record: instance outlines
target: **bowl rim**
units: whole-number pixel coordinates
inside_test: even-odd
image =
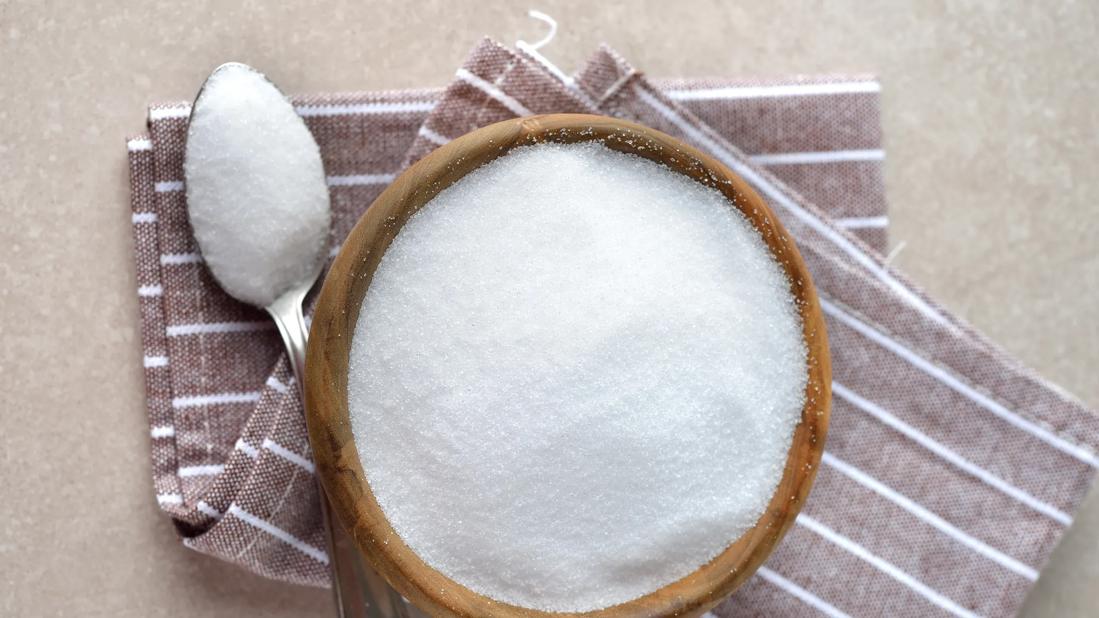
[[[826,330],[815,287],[795,243],[763,199],[744,180],[710,156],[660,131],[624,120],[584,114],[551,114],[511,119],[477,129],[437,149],[406,170],[383,191],[353,227],[330,268],[317,299],[308,346],[304,387],[307,425],[316,468],[336,516],[370,564],[403,596],[434,615],[463,617],[498,616],[534,618],[569,616],[602,617],[699,615],[715,606],[744,582],[761,565],[793,523],[808,494],[820,463],[830,414],[831,372]],[[686,576],[641,597],[607,608],[580,613],[548,612],[505,604],[470,590],[427,565],[394,531],[369,488],[351,431],[347,399],[347,368],[350,346],[363,297],[384,252],[408,218],[435,195],[471,171],[519,146],[548,142],[599,141],[616,150],[640,155],[719,190],[756,228],[787,275],[800,314],[807,351],[806,402],[794,432],[783,475],[767,507],[755,525],[712,560]]]

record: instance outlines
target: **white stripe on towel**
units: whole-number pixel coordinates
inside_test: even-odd
[[[327,565],[329,561],[328,554],[324,551],[314,547],[286,531],[244,510],[234,503],[230,505],[227,513],[258,529],[267,533],[321,563]]]
[[[175,433],[175,428],[172,426],[153,426],[150,431],[151,438],[157,439],[164,438],[174,437]]]
[[[880,149],[864,149],[862,150],[844,150],[756,154],[748,156],[750,160],[757,165],[777,165],[816,164],[848,162],[882,161],[885,157],[884,151]]]
[[[931,526],[972,550],[993,561],[1005,568],[1031,581],[1036,581],[1039,573],[1032,568],[964,532],[922,506],[856,467],[836,457],[828,452],[823,452],[822,461],[854,481],[885,498]]]
[[[281,394],[285,394],[289,392],[289,385],[284,383],[274,376],[273,375],[268,377],[265,383],[267,386],[275,390]]]
[[[200,500],[196,506],[200,512],[216,520],[222,519],[223,514],[204,501]]]
[[[178,473],[181,478],[185,478],[201,476],[212,476],[220,474],[224,471],[224,465],[217,464],[186,466],[178,468]]]
[[[275,328],[273,323],[264,321],[252,322],[243,322],[198,323],[167,326],[166,333],[169,337],[207,334],[250,332]]]
[[[766,567],[760,567],[756,572],[758,576],[831,618],[850,618],[850,616],[798,585]]]
[[[257,391],[251,391],[249,392],[232,392],[176,397],[172,399],[172,404],[174,408],[183,408],[210,405],[245,403],[250,403],[258,401],[261,394]]]
[[[963,381],[946,370],[919,355],[901,343],[863,322],[828,300],[821,298],[820,302],[823,311],[877,344],[1011,425],[1060,451],[1073,457],[1093,467],[1099,468],[1099,457],[1088,449],[1070,442],[1034,422],[1024,418]]]
[[[160,265],[178,265],[200,263],[203,261],[201,255],[196,252],[189,252],[185,253],[170,253],[160,255],[159,259]]]
[[[304,469],[310,473],[315,473],[315,468],[313,462],[300,455],[289,450],[266,437],[261,447],[280,457]]]
[[[182,118],[189,118],[191,108],[190,105],[182,105],[173,107],[149,109],[149,120],[153,121],[165,119]]]
[[[706,89],[670,90],[666,92],[668,97],[678,101],[688,101],[726,99],[744,99],[801,96],[820,96],[844,94],[878,93],[882,89],[877,81],[856,81],[850,82],[804,84],[787,84],[764,86],[736,86]]]
[[[433,110],[436,103],[432,101],[399,101],[395,102],[361,103],[355,104],[321,104],[296,106],[295,110],[301,117],[321,117],[343,115],[371,115],[397,113],[426,113]]]
[[[962,471],[1034,510],[1066,526],[1073,521],[1069,515],[1023,490],[1007,482],[981,467],[975,464],[871,402],[851,391],[838,382],[833,381],[832,387],[833,393],[857,408],[874,417]]]
[[[456,78],[476,88],[503,105],[513,113],[520,117],[533,115],[533,113],[514,98],[504,92],[495,85],[487,81],[463,67],[458,69],[455,74]]]
[[[154,191],[159,193],[168,192],[176,192],[184,190],[184,182],[181,180],[174,180],[172,181],[159,181],[154,184]]]
[[[838,218],[833,220],[836,225],[844,229],[883,229],[888,227],[889,219],[885,216],[876,216],[872,217],[854,217]]]
[[[797,520],[798,524],[812,531],[858,558],[866,562],[881,572],[909,588],[933,604],[960,618],[978,618],[977,614],[960,606],[956,603],[885,560],[875,555],[865,548],[844,536],[834,531],[806,514],[798,514]]]
[[[428,140],[437,145],[444,145],[448,143],[452,140],[430,129],[425,125],[419,129],[418,134]]]
[[[130,152],[147,151],[152,149],[152,143],[150,139],[146,138],[135,138],[127,141],[127,147]]]
[[[158,494],[156,496],[158,504],[163,505],[177,505],[183,503],[183,498],[181,494],[175,493],[169,493],[165,494]]]
[[[234,446],[235,448],[243,453],[250,458],[254,460],[259,457],[259,449],[245,442],[242,438],[238,438]]]
[[[356,175],[328,176],[326,179],[328,186],[334,187],[355,186],[371,185],[388,184],[394,180],[396,174],[360,174]]]

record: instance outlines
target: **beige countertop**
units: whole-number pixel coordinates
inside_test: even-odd
[[[444,85],[468,49],[485,33],[509,42],[540,37],[543,26],[525,17],[526,5],[477,1],[245,3],[248,8],[227,8],[216,2],[26,2],[0,0],[0,211],[5,221],[0,237],[0,615],[144,616],[316,616],[327,594],[266,581],[182,548],[151,496],[123,137],[141,131],[147,102],[190,99],[211,67],[232,58],[262,67],[290,93]],[[906,244],[896,262],[931,293],[1020,358],[1094,407],[1099,406],[1099,286],[1099,176],[1099,84],[1097,80],[1099,4],[1083,2],[924,2],[905,8],[852,0],[762,3],[651,1],[623,5],[542,0],[535,6],[560,20],[559,36],[544,52],[564,68],[572,67],[604,40],[654,76],[755,75],[852,71],[877,73],[882,79],[892,242]],[[1027,616],[1091,616],[1099,605],[1099,492],[1094,492],[1027,604]]]

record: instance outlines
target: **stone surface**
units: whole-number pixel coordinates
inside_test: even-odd
[[[213,1],[60,3],[0,0],[0,211],[6,222],[0,232],[0,536],[0,615],[313,616],[328,594],[269,582],[183,549],[154,503],[149,479],[123,137],[140,131],[149,101],[190,100],[211,68],[233,58],[263,69],[289,93],[442,85],[480,35],[538,40],[544,26],[525,17],[526,4],[478,1],[250,3],[232,8]],[[562,27],[545,54],[568,69],[605,40],[655,77],[865,71],[877,73],[883,82],[893,243],[906,243],[896,261],[935,296],[1028,364],[1094,406],[1099,406],[1099,328],[1097,320],[1099,270],[1099,182],[1093,170],[1099,155],[1099,82],[1094,81],[1099,4],[1079,2],[1026,3],[928,2],[906,8],[851,1],[758,3],[646,1],[625,6],[544,0],[535,7],[557,17]],[[1094,493],[1027,604],[1026,616],[1087,616],[1099,605],[1099,494]]]

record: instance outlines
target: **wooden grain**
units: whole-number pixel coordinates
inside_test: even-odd
[[[820,462],[829,417],[831,372],[826,333],[815,288],[795,244],[762,199],[742,180],[714,159],[669,136],[643,126],[600,116],[557,114],[509,120],[474,131],[439,148],[402,174],[381,194],[352,230],[325,280],[314,315],[307,358],[305,390],[308,427],[318,471],[339,518],[371,564],[404,596],[435,615],[463,617],[498,616],[502,617],[575,616],[623,617],[700,615],[729,595],[762,564],[795,519],[810,489]],[[352,436],[347,401],[347,370],[351,341],[362,300],[384,252],[409,217],[439,192],[469,172],[518,146],[550,141],[571,142],[598,140],[611,148],[657,161],[698,181],[719,189],[755,226],[786,273],[799,308],[808,353],[806,403],[795,432],[782,478],[767,508],[754,527],[713,560],[678,581],[635,600],[601,610],[577,614],[548,613],[500,603],[469,590],[426,565],[396,534],[370,491]]]

